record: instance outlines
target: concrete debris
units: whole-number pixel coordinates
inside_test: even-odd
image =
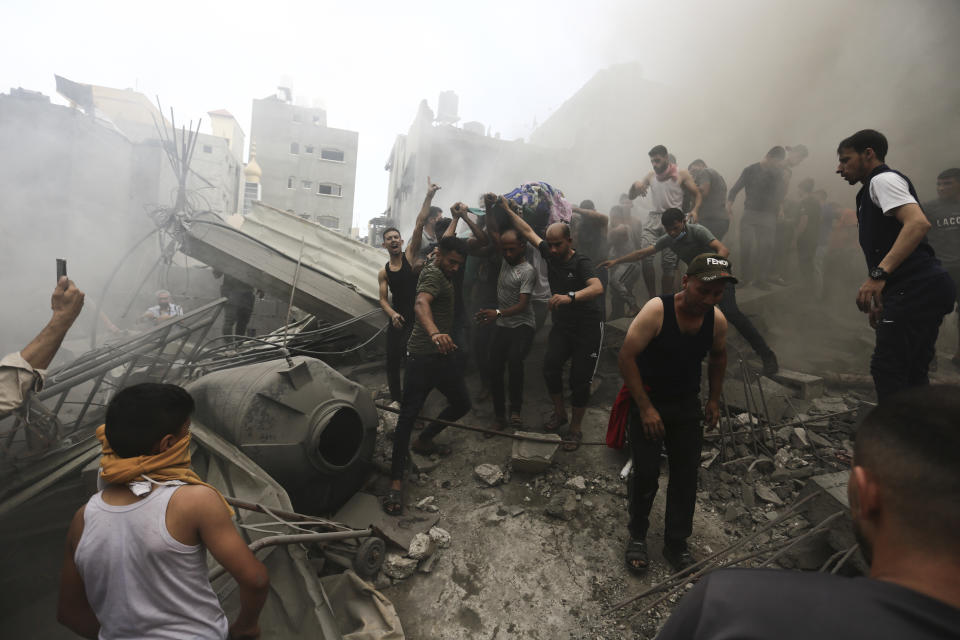
[[[780,482],[793,479],[801,479],[810,477],[816,475],[816,469],[812,466],[800,467],[802,468],[793,469],[779,468],[775,470],[770,474],[769,479],[774,482]]]
[[[435,543],[429,535],[421,533],[417,533],[414,537],[408,549],[408,557],[417,560],[422,560],[432,555],[436,548]]]
[[[746,482],[741,480],[741,492],[743,503],[746,508],[751,509],[756,506],[755,494],[752,486]]]
[[[580,493],[586,491],[586,479],[582,476],[576,476],[567,480],[564,486],[568,488],[572,489]]]
[[[757,497],[767,502],[780,506],[784,504],[783,500],[770,488],[763,485],[759,484],[754,487]]]
[[[420,473],[428,473],[437,468],[440,464],[439,457],[434,458],[421,455],[411,450],[410,453],[410,460],[415,470]]]
[[[541,473],[547,471],[552,464],[559,449],[560,436],[555,433],[548,434],[532,432],[515,431],[515,434],[535,438],[539,441],[523,440],[514,440],[511,459],[513,470],[528,473]]]
[[[834,397],[821,397],[812,399],[813,407],[822,413],[832,413],[845,411],[849,409],[848,407],[842,398]]]
[[[755,470],[761,473],[771,473],[775,470],[776,466],[773,460],[766,456],[762,455],[752,462],[748,468],[748,472]]]
[[[415,505],[417,509],[429,512],[434,513],[439,511],[439,507],[435,503],[435,496],[428,496],[419,501]]]
[[[420,562],[418,567],[418,571],[428,574],[432,572],[435,567],[437,562],[441,556],[441,552],[437,551]]]
[[[724,511],[723,520],[730,523],[731,523],[736,521],[743,517],[749,515],[743,505],[736,503],[730,503]]]
[[[507,507],[507,513],[512,517],[516,517],[524,513],[525,509],[518,505],[514,505]]]
[[[546,506],[545,510],[548,515],[555,518],[566,521],[572,520],[576,516],[579,505],[576,498],[576,494],[572,490],[564,489],[553,495]]]
[[[824,437],[811,430],[807,432],[807,437],[811,443],[818,447],[825,448],[831,448],[836,446]]]
[[[391,412],[380,410],[379,409],[380,425],[383,432],[389,434],[395,432],[398,416],[398,414]]]
[[[429,536],[434,542],[438,548],[446,548],[450,545],[451,537],[449,533],[444,529],[435,526],[430,529],[428,533]]]
[[[395,553],[388,553],[384,560],[382,568],[384,574],[396,580],[401,580],[406,578],[413,574],[416,570],[418,565],[418,560],[412,558],[404,557]]]
[[[708,451],[703,451],[701,455],[701,467],[705,469],[709,468],[719,456],[720,453],[718,449],[713,449]]]
[[[795,396],[801,399],[812,399],[821,397],[824,391],[824,382],[823,378],[816,376],[788,370],[781,368],[778,373],[772,376],[775,381],[794,390]]]
[[[504,478],[504,474],[502,470],[499,466],[487,463],[484,463],[477,466],[474,470],[475,475],[483,482],[487,485],[491,487],[495,486],[503,482]]]
[[[792,443],[793,441],[799,442],[799,445],[794,445],[800,447],[809,447],[809,442],[807,438],[807,433],[805,428],[801,427],[793,427],[793,435],[795,436],[795,440],[791,439]]]

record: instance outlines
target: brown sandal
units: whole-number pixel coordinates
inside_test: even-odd
[[[572,432],[574,431],[568,431],[564,437],[563,449],[567,452],[572,452],[578,450],[583,437],[582,431]]]

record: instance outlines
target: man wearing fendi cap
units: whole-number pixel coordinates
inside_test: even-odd
[[[726,366],[726,319],[717,306],[728,282],[736,283],[727,258],[717,253],[700,254],[691,260],[679,293],[653,298],[647,302],[631,324],[619,355],[619,367],[632,402],[629,410],[628,437],[633,457],[633,469],[629,487],[630,539],[626,551],[626,567],[635,574],[644,571],[649,563],[646,540],[650,512],[658,487],[660,453],[666,447],[670,471],[665,518],[664,556],[678,572],[695,563],[685,543],[692,530],[702,439],[702,422],[715,426],[719,417],[719,403]],[[703,411],[699,399],[702,360],[709,354],[709,398]]]

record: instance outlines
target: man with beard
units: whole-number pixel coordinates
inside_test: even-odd
[[[686,595],[658,635],[659,640],[708,640],[730,638],[793,640],[813,638],[944,640],[957,637],[960,626],[960,540],[956,535],[960,527],[960,430],[960,395],[948,387],[911,388],[880,401],[858,427],[848,491],[851,517],[861,551],[870,565],[870,576],[852,577],[771,569],[725,569],[709,573]]]
[[[633,466],[628,488],[629,508],[629,540],[625,555],[626,566],[632,573],[642,573],[648,568],[649,560],[646,541],[650,512],[657,492],[661,452],[666,449],[670,475],[667,493],[663,555],[678,572],[695,563],[686,542],[692,531],[702,443],[702,422],[715,426],[719,418],[719,404],[726,367],[726,318],[717,307],[728,281],[735,283],[728,259],[713,253],[698,256],[690,262],[679,293],[654,298],[647,302],[631,324],[618,357],[619,367],[629,396],[628,439],[632,452]],[[709,398],[703,412],[699,400],[702,361],[708,355]]]
[[[937,199],[923,204],[923,210],[932,226],[928,238],[935,251],[938,258],[952,278],[955,286],[960,292],[960,168],[951,168],[940,173],[936,180]],[[960,369],[960,341],[957,350],[951,361],[956,368]],[[960,329],[960,320],[957,327]]]
[[[838,173],[850,184],[863,183],[856,197],[859,241],[867,263],[868,277],[859,289],[856,300],[858,308],[869,316],[870,324],[876,331],[876,341],[870,367],[878,397],[882,399],[901,389],[929,384],[928,370],[935,352],[935,345],[943,316],[952,311],[956,295],[954,284],[935,256],[925,237],[931,226],[918,203],[915,189],[907,177],[884,164],[889,143],[883,134],[873,130],[861,130],[838,144]]]
[[[556,431],[568,422],[563,393],[563,369],[567,360],[571,360],[569,383],[571,394],[572,416],[564,447],[565,451],[576,451],[582,438],[581,426],[590,392],[591,381],[595,372],[602,340],[602,323],[598,300],[603,288],[590,259],[573,248],[569,226],[564,223],[555,223],[547,227],[544,241],[503,199],[503,205],[508,212],[514,228],[528,241],[535,246],[546,261],[552,296],[549,303],[553,320],[543,364],[543,373],[549,395],[554,404],[554,413],[544,427],[545,431]]]
[[[652,202],[652,209],[644,226],[641,247],[654,245],[664,232],[661,222],[661,214],[669,208],[682,208],[685,191],[692,197],[693,203],[689,218],[694,223],[698,222],[702,199],[701,194],[689,172],[678,168],[675,162],[670,163],[668,150],[662,145],[657,145],[648,152],[653,169],[641,180],[635,182],[631,187],[628,194],[631,200],[639,196],[646,196],[649,190]],[[676,253],[666,249],[662,254],[661,264],[662,270],[662,291],[664,295],[674,292],[675,274],[678,265]],[[650,297],[656,297],[655,274],[652,258],[646,258],[642,263],[643,278]]]
[[[456,294],[452,279],[465,262],[468,251],[465,240],[450,236],[440,238],[436,259],[424,267],[419,277],[414,308],[416,322],[408,342],[401,408],[394,437],[391,470],[391,485],[381,504],[387,515],[400,515],[403,507],[401,490],[408,457],[408,447],[424,455],[449,454],[449,449],[433,442],[433,438],[444,429],[444,425],[436,422],[429,424],[411,446],[410,438],[414,423],[431,391],[436,388],[446,397],[448,404],[437,417],[446,421],[456,421],[470,411],[471,403],[465,382],[462,359],[454,355],[459,346],[453,339],[455,298]],[[466,206],[459,203],[455,207],[465,210]]]
[[[417,279],[421,265],[418,258],[425,219],[430,215],[432,199],[440,187],[428,180],[428,189],[421,211],[417,219],[411,240],[404,251],[400,231],[392,226],[383,232],[383,246],[388,252],[390,258],[378,275],[380,305],[390,322],[387,331],[387,343],[386,366],[389,391],[392,401],[401,401],[401,370],[409,337],[414,325],[414,307]],[[388,301],[388,291],[391,297]]]
[[[498,309],[480,309],[475,316],[477,322],[483,324],[497,323],[489,348],[489,385],[493,402],[495,419],[494,429],[503,430],[507,425],[504,389],[504,370],[509,368],[510,427],[514,429],[522,428],[521,410],[522,406],[524,378],[524,361],[531,347],[536,328],[536,322],[530,300],[536,285],[537,275],[533,267],[526,261],[524,244],[514,229],[507,229],[500,234],[500,247],[504,261],[500,266],[496,292]]]

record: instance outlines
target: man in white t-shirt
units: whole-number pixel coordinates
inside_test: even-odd
[[[926,240],[926,234],[931,226],[918,202],[916,191],[907,177],[884,164],[888,144],[884,134],[873,130],[861,130],[840,142],[838,149],[838,173],[851,184],[863,183],[856,197],[860,244],[864,252],[869,275],[859,290],[856,300],[859,309],[869,315],[870,323],[876,331],[876,342],[871,361],[871,370],[878,397],[882,399],[901,389],[929,384],[928,374],[940,325],[944,316],[951,311],[956,294],[954,284]]]

